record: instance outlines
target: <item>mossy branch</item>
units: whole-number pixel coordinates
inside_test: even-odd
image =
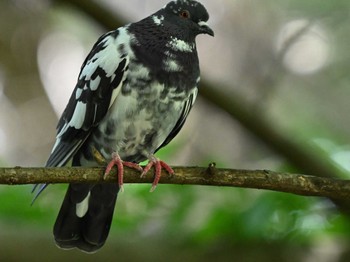
[[[174,167],[175,175],[169,175],[163,171],[160,183],[166,184],[219,186],[238,187],[270,190],[290,193],[298,195],[327,197],[333,199],[346,200],[350,200],[350,180],[344,180],[298,174],[282,173],[266,170],[247,170],[216,168],[214,164],[210,164],[209,167]],[[117,178],[116,171],[104,180],[103,179],[104,168],[63,167],[57,168],[30,168],[17,167],[13,168],[0,168],[0,184],[8,184],[12,185],[25,184],[50,183],[117,183]],[[146,176],[142,178],[138,172],[129,168],[125,168],[124,183],[151,183],[153,179],[151,172]]]

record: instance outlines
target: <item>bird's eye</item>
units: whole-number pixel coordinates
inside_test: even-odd
[[[190,14],[188,10],[182,10],[179,15],[181,17],[186,19],[190,18]]]

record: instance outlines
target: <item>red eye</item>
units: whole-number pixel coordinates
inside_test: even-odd
[[[179,16],[186,19],[190,18],[190,14],[188,10],[184,10],[182,11],[181,11],[179,15],[181,15]]]

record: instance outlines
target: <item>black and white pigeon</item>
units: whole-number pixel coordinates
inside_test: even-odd
[[[108,162],[105,175],[108,175],[112,167],[116,165],[118,169],[118,184],[70,184],[54,226],[54,237],[58,246],[65,249],[77,248],[86,252],[94,252],[103,246],[109,233],[117,195],[122,185],[123,165],[143,170],[137,163],[148,159],[149,163],[143,171],[142,176],[153,166],[155,167],[155,177],[152,189],[157,185],[162,167],[172,174],[172,169],[154,156],[155,152],[169,143],[182,128],[196,98],[200,74],[195,38],[199,34],[215,35],[207,23],[209,16],[204,6],[199,2],[192,0],[177,0],[171,2],[155,13],[138,22],[129,24],[100,36],[82,65],[77,84],[58,124],[56,140],[46,166],[55,167],[68,165],[77,166],[101,166],[96,157],[96,152]],[[38,185],[38,194],[48,185]]]

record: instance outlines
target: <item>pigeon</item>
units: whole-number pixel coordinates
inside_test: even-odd
[[[103,246],[108,236],[118,193],[123,188],[123,167],[128,166],[141,171],[143,177],[153,166],[155,171],[152,191],[160,179],[161,168],[170,173],[174,172],[169,166],[154,155],[159,149],[167,145],[179,132],[183,126],[196,98],[200,79],[200,71],[195,39],[198,34],[215,35],[207,23],[210,15],[202,4],[193,0],[176,0],[169,3],[153,14],[137,22],[128,24],[102,35],[95,44],[82,65],[76,86],[58,123],[56,140],[46,165],[47,167],[74,166],[94,167],[103,165],[98,159],[102,158],[107,162],[105,176],[109,175],[113,167],[117,166],[118,176],[118,183],[89,184],[75,183],[70,184],[57,217],[53,231],[56,244],[61,248],[68,249],[76,248],[89,253],[95,252]],[[36,186],[37,192],[36,197],[46,188],[47,183]],[[139,163],[146,160],[150,161],[143,170]]]

